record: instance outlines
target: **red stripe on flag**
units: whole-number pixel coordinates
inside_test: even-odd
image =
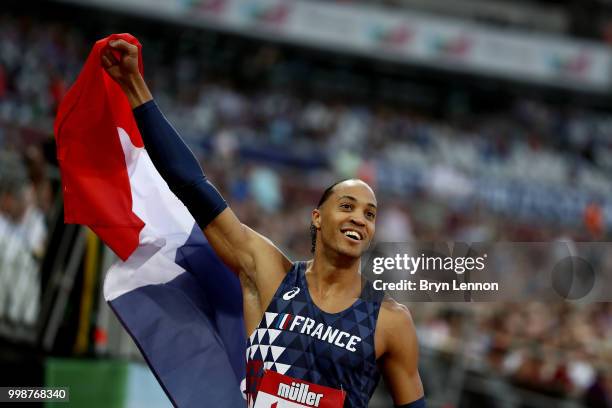
[[[123,260],[127,259],[138,245],[140,232],[145,224],[132,210],[131,190],[124,156],[117,131],[117,127],[123,128],[135,146],[141,147],[143,144],[128,101],[121,89],[108,75],[101,66],[100,53],[111,39],[121,38],[142,48],[137,39],[128,34],[115,34],[96,42],[77,80],[65,96],[59,108],[54,127],[64,195],[65,222],[87,225]]]

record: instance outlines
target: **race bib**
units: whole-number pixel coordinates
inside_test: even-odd
[[[346,393],[344,391],[311,383],[293,378],[270,370],[266,370],[261,381],[254,408],[310,408],[314,407],[323,408],[342,408],[343,406]]]

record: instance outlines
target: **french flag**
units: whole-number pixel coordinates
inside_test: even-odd
[[[64,194],[65,222],[87,225],[121,258],[108,272],[104,284],[104,295],[110,306],[136,343],[155,376],[174,405],[180,407],[245,407],[245,402],[239,386],[246,375],[244,358],[246,339],[243,321],[241,291],[238,279],[216,256],[189,212],[170,190],[153,165],[145,149],[127,99],[119,87],[100,66],[100,53],[111,39],[121,38],[140,47],[140,43],[130,34],[116,34],[96,42],[78,78],[61,103],[55,123],[56,144]]]

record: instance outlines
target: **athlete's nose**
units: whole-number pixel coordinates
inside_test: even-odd
[[[365,227],[366,224],[364,220],[358,217],[353,216],[352,218],[351,216],[351,222],[355,224],[360,226]]]

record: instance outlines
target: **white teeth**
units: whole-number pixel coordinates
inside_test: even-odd
[[[360,234],[355,231],[352,231],[348,230],[350,231],[345,231],[344,234],[349,237],[352,237],[358,240],[360,240],[362,239],[360,235]]]

